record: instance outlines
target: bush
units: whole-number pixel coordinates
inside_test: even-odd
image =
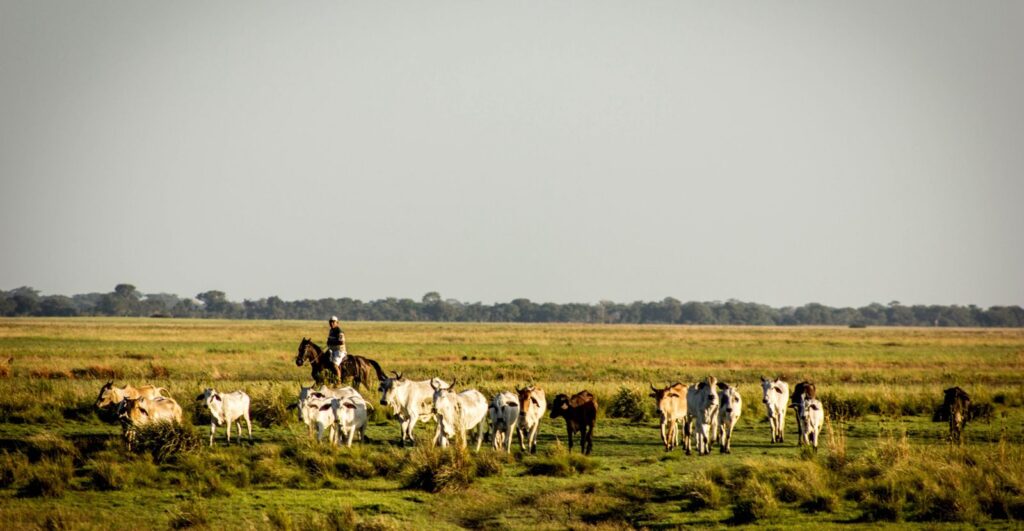
[[[732,508],[732,517],[729,523],[742,524],[751,523],[771,518],[777,513],[777,504],[769,489],[755,479],[742,490]]]
[[[169,524],[172,529],[181,529],[206,526],[209,522],[209,518],[208,509],[203,501],[196,499],[192,499],[171,510]]]
[[[194,427],[173,422],[157,422],[136,427],[132,451],[136,453],[149,453],[156,463],[162,463],[196,451],[202,446],[202,440],[194,428]]]
[[[445,449],[420,447],[413,450],[409,455],[409,459],[412,465],[411,471],[403,482],[403,487],[422,490],[434,493],[446,491],[455,491],[463,489],[472,483],[476,475],[475,468],[467,450],[457,445],[453,448]]]
[[[289,405],[293,405],[297,400],[297,396],[293,395],[286,389],[281,389],[276,394],[272,392],[255,394],[251,395],[251,418],[253,422],[264,428],[268,428],[272,426],[283,426],[296,417],[295,413],[288,410]]]
[[[684,507],[684,510],[695,511],[706,509],[716,509],[720,507],[722,503],[722,492],[721,488],[705,475],[699,475],[697,478],[683,485],[684,498],[687,503]]]
[[[637,390],[622,386],[613,398],[610,405],[607,410],[607,416],[614,418],[627,418],[634,422],[642,422],[648,418],[648,400],[643,393]]]
[[[74,471],[71,459],[65,456],[54,460],[46,459],[32,466],[28,473],[28,478],[26,483],[18,492],[21,497],[61,497],[70,484]]]
[[[28,456],[20,452],[9,453],[6,449],[0,453],[0,488],[8,488],[24,481],[28,478],[30,467]]]

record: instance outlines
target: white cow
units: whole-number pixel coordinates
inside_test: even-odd
[[[310,399],[323,400],[321,399],[344,398],[352,396],[356,396],[362,399],[362,397],[353,387],[345,387],[333,389],[323,385],[319,390],[315,390],[311,387],[301,386],[300,390],[297,409],[299,418],[301,422],[307,425],[310,435],[312,435],[315,425],[315,421],[309,415],[310,410],[305,407],[307,403]]]
[[[532,385],[521,389],[517,389],[518,399],[520,406],[520,417],[517,423],[521,449],[526,452],[528,446],[531,453],[536,453],[536,441],[539,424],[545,413],[547,405],[544,391]]]
[[[182,422],[182,410],[178,403],[172,398],[166,397],[158,397],[153,399],[143,398],[132,399],[127,397],[117,404],[117,412],[129,450],[131,450],[135,437],[136,427],[157,422],[175,422],[179,424]]]
[[[723,382],[718,382],[719,405],[718,428],[718,440],[720,444],[720,451],[723,453],[731,453],[731,439],[734,427],[741,415],[742,409],[742,398],[737,388],[731,386]]]
[[[816,452],[818,445],[820,432],[824,419],[824,410],[822,402],[815,398],[804,398],[803,403],[803,416],[801,437],[803,444],[812,444]]]
[[[333,403],[339,399],[325,398],[311,398],[305,402],[306,416],[309,420],[312,426],[316,426],[317,442],[321,442],[326,430],[328,439],[332,444],[337,444],[337,436],[336,429],[338,422],[337,411]]]
[[[483,421],[487,417],[488,407],[487,401],[483,394],[473,388],[456,394],[451,387],[435,377],[429,382],[434,391],[433,398],[433,404],[434,414],[438,425],[433,444],[446,448],[452,439],[457,439],[463,447],[467,447],[467,438],[470,431],[475,429],[476,433],[475,451],[479,451],[486,427]]]
[[[772,443],[782,443],[784,439],[784,427],[788,401],[789,401],[789,388],[787,383],[779,378],[771,381],[761,376],[761,384],[763,392],[763,402],[766,406],[767,410],[767,414],[771,427],[772,435]]]
[[[520,416],[520,405],[517,395],[507,391],[496,394],[488,408],[488,416],[491,440],[495,449],[503,449],[510,453],[514,431]]]
[[[339,437],[346,437],[346,446],[351,447],[354,436],[358,431],[361,440],[365,440],[365,430],[368,419],[368,409],[373,409],[360,397],[354,396],[332,400],[332,406],[337,424]]]
[[[245,420],[248,433],[248,440],[252,442],[252,436],[250,416],[250,398],[244,391],[237,391],[230,393],[221,393],[211,388],[205,388],[203,393],[197,396],[196,400],[205,402],[211,414],[210,434],[210,446],[213,445],[216,426],[226,423],[227,441],[230,445],[230,440],[232,423],[241,418]],[[237,426],[239,440],[241,435],[240,421]]]
[[[430,421],[433,417],[433,400],[434,390],[431,382],[436,382],[444,388],[448,387],[447,383],[439,379],[416,381],[405,379],[403,375],[394,372],[395,378],[387,377],[380,381],[379,391],[381,395],[380,405],[391,407],[393,414],[399,417],[401,432],[401,443],[403,447],[407,441],[411,444],[415,442],[413,434],[415,426],[418,421]]]
[[[697,450],[699,455],[706,455],[710,453],[712,430],[712,425],[716,423],[719,405],[719,399],[716,387],[717,381],[714,376],[710,376],[703,382],[689,386],[687,390],[686,400],[687,404],[687,418],[684,422],[684,430],[685,446],[687,455],[691,455],[691,423],[696,423],[696,430]]]

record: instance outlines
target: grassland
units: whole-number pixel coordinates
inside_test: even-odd
[[[603,406],[590,459],[566,455],[563,424],[543,422],[538,456],[503,456],[486,449],[478,455],[396,447],[398,427],[379,407],[368,431],[371,442],[351,450],[313,445],[287,408],[310,371],[294,365],[296,345],[304,335],[321,341],[327,327],[321,322],[77,319],[0,319],[0,361],[14,356],[13,375],[0,379],[0,518],[6,527],[137,528],[197,527],[266,528],[604,528],[749,525],[942,524],[1011,527],[1024,516],[1024,331],[997,329],[881,329],[397,323],[344,323],[351,350],[414,378],[453,377],[488,394],[533,382],[553,394],[590,389]],[[255,443],[229,447],[203,448],[162,459],[126,452],[117,426],[105,422],[91,409],[100,385],[111,376],[123,382],[160,384],[181,402],[203,435],[207,420],[190,400],[204,387],[246,390],[253,398]],[[647,385],[693,381],[710,374],[739,386],[746,403],[730,455],[688,456],[663,451],[649,398],[639,399],[649,417],[639,422],[604,415],[617,396],[646,396]],[[760,375],[814,380],[832,412],[823,447],[816,455],[796,447],[795,423],[789,418],[786,445],[770,445],[757,383]],[[988,404],[984,417],[969,424],[964,448],[949,446],[945,425],[930,420],[944,387],[964,386],[977,404]],[[417,438],[426,441],[433,426],[419,428]]]

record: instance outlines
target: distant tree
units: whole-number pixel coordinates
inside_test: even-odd
[[[71,298],[60,295],[45,296],[40,302],[39,307],[39,314],[47,316],[74,316],[79,314],[75,307]]]

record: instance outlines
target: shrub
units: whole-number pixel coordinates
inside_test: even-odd
[[[403,482],[403,487],[422,490],[434,493],[445,491],[455,491],[463,489],[473,482],[475,475],[475,468],[467,450],[458,445],[447,449],[418,447],[408,455],[411,463],[411,471]]]
[[[171,510],[169,524],[172,529],[181,529],[206,526],[209,522],[209,518],[207,506],[200,500],[196,499],[192,499]]]
[[[162,463],[196,451],[202,446],[202,439],[192,426],[180,424],[176,422],[156,422],[136,427],[132,451],[139,453],[149,453],[156,463]]]
[[[101,490],[118,490],[124,488],[128,482],[126,473],[123,466],[117,463],[106,460],[99,461],[91,460],[89,464],[91,469],[89,477],[94,488]]]
[[[742,524],[751,523],[771,518],[777,513],[777,504],[769,489],[755,479],[747,485],[739,494],[732,508],[732,517],[729,523]]]
[[[251,419],[261,427],[266,428],[273,426],[283,426],[296,417],[295,413],[289,411],[288,406],[296,402],[296,398],[287,389],[282,389],[278,392],[254,393],[251,397]]]
[[[705,509],[716,509],[721,506],[723,497],[721,488],[712,481],[708,476],[701,474],[691,481],[683,484],[684,499],[687,503],[684,507],[685,510],[694,511]]]
[[[28,478],[30,467],[28,456],[20,452],[9,453],[6,449],[0,453],[0,488],[8,488],[24,481]]]
[[[644,395],[644,394],[637,390],[622,386],[611,400],[611,403],[607,410],[607,416],[614,418],[627,418],[634,422],[642,422],[647,419],[648,415],[647,407],[649,402]]]

